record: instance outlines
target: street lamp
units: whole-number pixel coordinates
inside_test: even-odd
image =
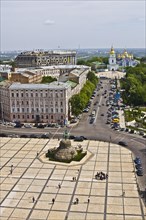
[[[4,115],[3,106],[3,102],[0,102],[1,115],[2,122],[4,122]]]

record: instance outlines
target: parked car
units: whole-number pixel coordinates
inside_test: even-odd
[[[77,141],[82,142],[84,139],[82,137],[78,136],[77,135],[74,139],[74,141]]]
[[[123,141],[119,141],[118,144],[122,146],[127,146],[127,143]]]
[[[46,127],[42,124],[39,124],[38,123],[37,128],[43,128]]]
[[[134,160],[134,163],[137,164],[141,164],[141,159],[138,157],[137,156]]]
[[[137,170],[143,169],[142,166],[142,164],[136,164],[135,167]]]
[[[143,170],[137,170],[136,172],[138,176],[143,176]]]
[[[84,136],[79,136],[82,138],[84,139],[82,140],[86,140],[88,139]]]
[[[75,139],[75,136],[74,135],[70,135],[69,138],[70,139]]]
[[[37,138],[39,137],[35,134],[31,134],[30,137],[31,138]]]
[[[28,138],[28,136],[24,134],[20,135],[20,138]]]
[[[29,124],[24,124],[24,127],[27,128],[31,128],[33,127]]]
[[[48,138],[49,140],[49,137],[50,139],[49,134],[45,133],[43,134],[42,134],[40,138]]]

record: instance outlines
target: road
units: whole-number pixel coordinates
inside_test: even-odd
[[[143,166],[144,172],[144,176],[142,177],[138,177],[138,181],[139,181],[143,188],[145,188],[146,170],[146,139],[142,138],[142,137],[135,134],[130,134],[125,132],[119,131],[114,130],[110,128],[110,125],[106,124],[107,118],[107,112],[108,108],[105,104],[106,100],[103,95],[102,96],[104,90],[108,90],[110,89],[110,85],[108,80],[103,80],[102,87],[104,88],[102,88],[97,92],[98,96],[96,95],[93,101],[89,112],[88,113],[84,113],[83,112],[82,117],[77,125],[73,127],[65,128],[50,128],[46,129],[30,128],[22,128],[20,129],[8,127],[2,127],[3,133],[28,134],[37,134],[39,135],[43,133],[47,133],[51,132],[51,137],[61,137],[66,128],[70,134],[78,136],[82,135],[88,138],[89,139],[93,139],[98,140],[115,143],[118,144],[119,141],[124,141],[128,144],[127,148],[131,150],[135,156],[139,156],[141,158]],[[93,109],[97,109],[96,110],[95,122],[92,124],[89,123],[90,119],[90,115]],[[95,102],[99,102],[95,105],[94,104]],[[102,117],[101,114],[105,114]]]

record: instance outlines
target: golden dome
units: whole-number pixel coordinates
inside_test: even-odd
[[[115,54],[115,52],[113,47],[111,47],[110,54]]]

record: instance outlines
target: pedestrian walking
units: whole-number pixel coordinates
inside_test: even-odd
[[[125,191],[123,191],[122,195],[124,198],[125,194]]]
[[[61,188],[61,184],[59,182],[58,186],[59,190]]]
[[[34,195],[32,198],[32,201],[34,204],[35,200]]]
[[[79,202],[79,199],[77,197],[76,199],[76,204],[80,203]]]
[[[88,196],[88,200],[87,201],[89,205],[90,202],[90,198]]]
[[[52,202],[54,205],[55,200],[53,197]]]

